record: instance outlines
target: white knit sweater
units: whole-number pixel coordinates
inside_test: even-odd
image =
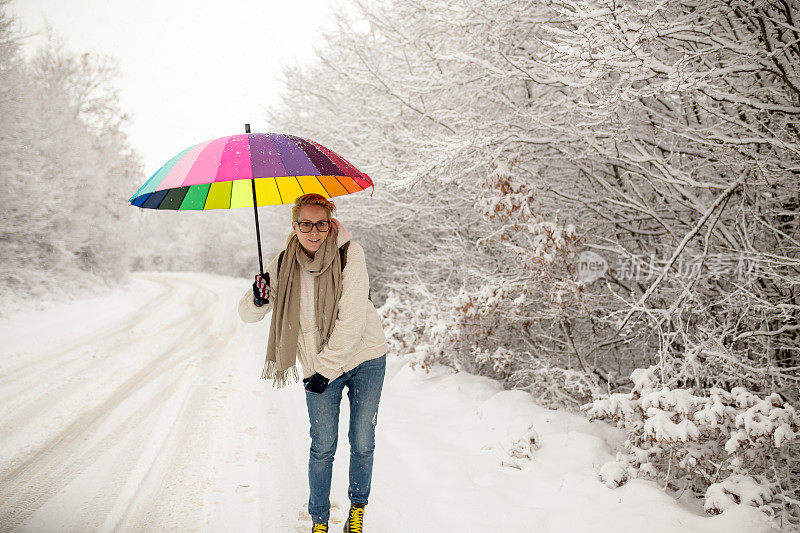
[[[379,357],[387,352],[387,345],[380,318],[372,302],[368,299],[369,281],[363,248],[351,239],[351,235],[338,220],[339,227],[337,246],[341,246],[351,240],[347,252],[346,265],[342,273],[342,293],[339,303],[339,311],[330,337],[326,346],[320,351],[320,336],[316,325],[313,277],[303,269],[298,269],[301,275],[300,302],[300,330],[297,357],[303,369],[304,378],[318,372],[331,381],[365,361]],[[273,301],[260,307],[254,305],[252,288],[250,286],[240,300],[238,310],[243,322],[255,322],[261,320],[272,310]],[[277,278],[277,255],[267,267],[271,283],[270,290],[274,295]]]

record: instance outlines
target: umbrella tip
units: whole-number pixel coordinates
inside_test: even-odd
[[[250,128],[250,124],[248,123],[246,123],[245,126],[245,131],[246,133],[250,133],[251,132]]]

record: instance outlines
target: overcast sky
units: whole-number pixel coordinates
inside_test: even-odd
[[[121,107],[133,117],[128,130],[133,145],[142,156],[147,177],[181,150],[202,141],[244,132],[244,123],[250,122],[254,131],[272,131],[264,121],[263,108],[276,102],[280,83],[281,66],[296,61],[308,61],[313,55],[313,45],[321,27],[330,27],[331,6],[338,0],[297,0],[290,2],[255,0],[12,0],[11,11],[27,32],[42,31],[45,21],[62,37],[72,52],[97,52],[116,57],[123,77],[119,80]],[[34,36],[29,41],[29,50],[41,42],[42,36]]]

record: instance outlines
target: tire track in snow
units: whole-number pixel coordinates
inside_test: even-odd
[[[92,435],[108,420],[112,418],[117,408],[127,399],[158,377],[196,357],[196,353],[210,343],[202,341],[202,334],[210,329],[215,319],[213,315],[207,315],[200,321],[186,321],[197,313],[191,308],[190,312],[172,324],[183,322],[191,325],[187,335],[182,335],[157,353],[148,364],[120,385],[101,403],[85,411],[67,427],[51,438],[25,459],[0,474],[0,524],[2,530],[20,525],[50,498],[61,490],[86,467],[103,455],[105,451],[119,439],[117,429],[129,426],[135,422],[131,418],[139,417],[140,423],[146,421],[148,413],[157,413],[164,403],[175,391],[183,378],[183,373],[154,395],[151,401],[133,415],[116,424],[113,431],[93,447],[81,453],[87,434]],[[210,291],[213,298],[212,305],[220,300],[220,294]],[[195,339],[190,348],[186,347],[185,336]],[[230,339],[235,331],[230,330],[222,338]],[[163,284],[172,288],[176,280],[170,280]],[[126,328],[116,328],[118,334]],[[137,313],[141,320],[145,315]]]
[[[55,495],[59,493],[85,471],[109,449],[123,439],[118,432],[112,431],[88,449],[81,451],[80,437],[82,430],[75,426],[69,435],[61,435],[61,442],[55,442],[56,449],[52,451],[48,449],[42,450],[29,459],[22,472],[15,477],[13,472],[9,474],[10,481],[5,478],[0,481],[4,488],[0,492],[0,498],[9,509],[8,511],[0,507],[0,531],[11,531],[22,525],[38,510]],[[150,426],[149,419],[157,414],[169,400],[184,379],[181,375],[174,379],[132,414],[116,426],[120,428],[137,424],[146,427]],[[113,484],[106,484],[103,488],[102,498],[106,500],[115,495],[117,487]],[[104,421],[98,421],[97,426],[101,425]]]
[[[20,374],[24,374],[36,367],[43,366],[36,371],[45,373],[54,366],[59,366],[74,359],[82,358],[82,354],[77,352],[82,349],[105,340],[117,337],[141,322],[156,308],[169,300],[172,296],[170,291],[172,287],[167,281],[156,278],[150,278],[165,289],[145,303],[131,315],[122,317],[117,324],[105,325],[96,330],[87,332],[84,336],[85,340],[74,342],[66,348],[62,348],[52,354],[45,353],[40,359],[26,362],[17,367],[0,374],[0,386],[14,381]],[[0,403],[5,402],[13,393],[0,396]],[[74,353],[74,357],[65,360],[64,357]]]
[[[0,426],[0,434],[6,435],[6,439],[15,433],[25,433],[30,426],[37,423],[37,418],[41,413],[48,412],[68,398],[71,392],[75,394],[72,383],[66,382],[54,388],[40,389],[34,389],[27,395],[20,396],[15,403],[23,403],[19,400],[24,399],[24,403],[21,407],[12,406],[12,416],[2,419]],[[147,340],[143,339],[138,342],[135,341],[129,344],[128,349],[123,354],[140,344],[144,344]],[[97,365],[110,362],[93,359],[88,361],[86,365]],[[183,318],[166,325],[163,330],[166,331],[184,320]],[[79,368],[74,374],[82,373]],[[98,367],[99,371],[103,367]],[[122,356],[118,353],[117,357]],[[176,346],[180,346],[179,342]]]
[[[153,327],[147,328],[147,336],[139,336],[127,337],[126,333],[137,327],[144,330],[148,319],[161,314],[159,307],[149,307],[156,301],[163,307],[175,295],[176,283],[196,289],[197,285],[179,280],[164,280],[154,279],[165,288],[164,294],[148,302],[148,306],[136,313],[112,332],[75,344],[77,355],[65,351],[60,355],[64,358],[53,362],[54,366],[63,367],[67,373],[64,379],[50,380],[56,382],[55,387],[50,383],[42,383],[37,369],[32,379],[19,378],[14,385],[3,387],[9,392],[0,398],[0,403],[11,416],[7,417],[0,416],[0,434],[9,440],[14,433],[23,432],[29,426],[37,422],[36,417],[43,412],[51,412],[58,405],[68,400],[72,394],[80,393],[70,381],[70,377],[96,374],[105,380],[110,371],[105,367],[113,367],[130,352],[134,351],[139,345],[144,346],[181,324],[187,323],[193,319],[196,312],[191,310],[166,323],[159,320]],[[101,358],[87,357],[82,349],[91,345],[98,352],[106,352],[108,356]],[[202,303],[206,307],[210,307],[219,302],[220,297],[212,292],[213,300]],[[117,340],[104,350],[103,343],[110,339]],[[73,368],[68,367],[71,361],[77,361],[80,366]],[[121,344],[118,337],[123,337]],[[37,386],[30,386],[31,381]],[[12,459],[6,455],[5,460]]]
[[[179,355],[165,362],[157,358],[115,390],[114,394],[98,405],[86,411],[66,428],[51,438],[35,452],[9,470],[0,474],[0,499],[10,512],[0,507],[0,523],[3,527],[20,524],[45,501],[65,487],[72,478],[83,470],[91,462],[83,459],[87,453],[93,452],[92,457],[98,457],[110,441],[105,439],[102,447],[79,454],[86,434],[93,432],[114,414],[114,409],[156,375],[173,369],[179,364],[192,357],[192,351],[182,351]],[[165,398],[157,396],[148,406],[156,408],[163,404]],[[182,344],[180,340],[167,348],[163,355],[168,355]],[[77,460],[72,457],[78,454]]]
[[[207,380],[200,378],[186,393],[181,409],[176,413],[170,432],[161,440],[158,452],[146,458],[147,470],[137,478],[129,481],[129,485],[136,488],[126,496],[124,502],[118,502],[114,511],[106,519],[107,526],[113,523],[113,529],[139,531],[165,528],[168,521],[159,514],[181,514],[174,506],[175,488],[185,481],[185,476],[192,475],[192,464],[205,454],[210,443],[208,439],[198,439],[193,430],[200,429],[195,425],[205,426],[204,416],[209,408],[207,404],[213,401]],[[219,342],[204,345],[203,369],[207,370],[228,356],[228,348],[235,338],[236,326],[227,330]],[[195,516],[200,516],[203,503],[202,497],[184,492],[179,505],[199,506]]]

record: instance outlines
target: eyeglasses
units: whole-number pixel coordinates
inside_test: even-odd
[[[312,227],[316,227],[317,231],[322,233],[328,231],[329,229],[330,222],[326,220],[322,220],[314,223],[307,221],[302,221],[297,223],[301,232],[306,233],[311,231]]]

